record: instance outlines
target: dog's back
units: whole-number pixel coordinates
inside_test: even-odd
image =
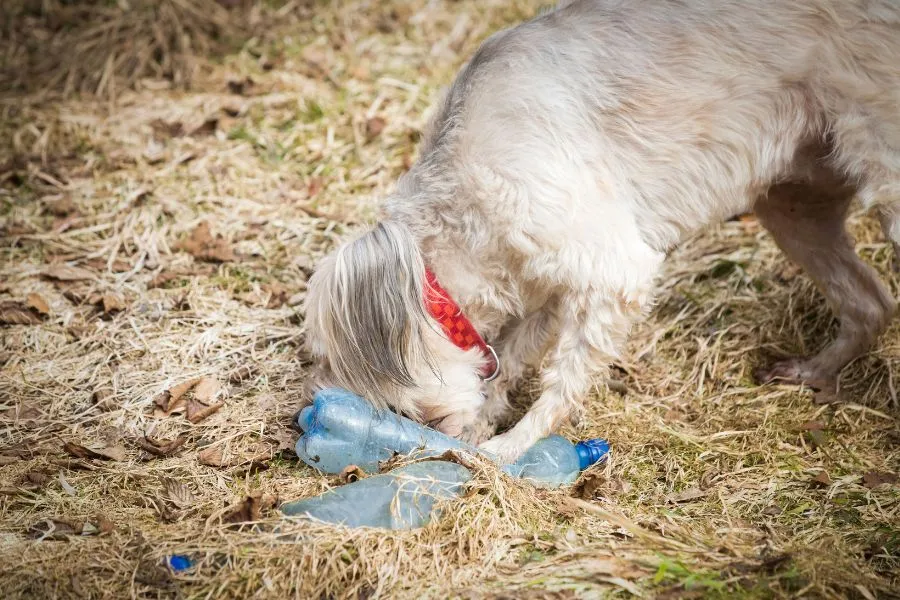
[[[461,72],[434,121],[423,146],[425,185],[441,176],[434,163],[470,170],[461,184],[458,172],[449,173],[456,203],[466,194],[493,193],[499,220],[511,218],[533,234],[525,220],[536,222],[546,237],[569,235],[585,222],[574,223],[565,218],[591,209],[609,217],[610,202],[625,203],[640,214],[649,243],[660,251],[668,248],[693,230],[745,210],[774,182],[791,177],[798,151],[828,135],[835,144],[834,168],[858,177],[885,159],[878,147],[900,148],[900,3],[841,0],[802,0],[789,2],[721,0],[644,1],[579,0],[490,38]],[[496,193],[497,185],[527,175],[540,180],[544,204]],[[526,204],[536,210],[553,198],[559,212],[529,214]],[[610,182],[629,181],[611,193]],[[415,168],[407,186],[415,187]]]

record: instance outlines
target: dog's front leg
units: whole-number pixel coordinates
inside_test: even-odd
[[[480,444],[493,436],[499,423],[505,420],[510,410],[508,396],[519,384],[528,368],[538,368],[546,353],[550,337],[558,325],[554,302],[549,301],[547,305],[521,319],[515,320],[503,328],[495,345],[500,363],[499,377],[486,385],[486,397],[475,422],[464,430],[462,439],[471,443]]]
[[[560,319],[558,335],[550,350],[547,362],[541,373],[542,394],[521,420],[508,432],[494,437],[481,445],[483,449],[493,453],[504,462],[512,462],[538,440],[558,430],[567,419],[576,420],[581,418],[584,397],[588,394],[594,377],[604,372],[610,362],[618,357],[630,327],[633,311],[619,298],[611,298],[609,293],[590,289],[572,294],[560,301]]]

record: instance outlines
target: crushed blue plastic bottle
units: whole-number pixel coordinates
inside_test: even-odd
[[[317,392],[312,405],[301,410],[297,420],[303,432],[296,445],[296,453],[305,463],[325,473],[338,473],[351,464],[370,472],[378,471],[378,464],[398,453],[418,458],[439,456],[449,449],[478,453],[496,461],[489,453],[387,410],[378,409],[357,395],[342,389],[331,388]],[[535,485],[555,487],[573,482],[584,469],[606,458],[609,451],[609,444],[603,439],[586,440],[574,444],[559,435],[552,435],[538,441],[514,463],[501,466],[502,470],[514,476],[531,480]]]

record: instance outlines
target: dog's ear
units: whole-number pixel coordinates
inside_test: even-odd
[[[326,357],[336,378],[354,391],[381,405],[389,405],[398,388],[407,388],[416,386],[414,370],[425,364],[434,369],[424,333],[428,325],[423,297],[424,263],[414,238],[406,227],[389,221],[382,221],[371,230],[354,240],[345,244],[320,264],[310,279],[306,310],[307,335],[312,353]]]

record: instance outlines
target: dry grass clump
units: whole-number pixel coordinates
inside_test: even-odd
[[[126,0],[115,2],[100,0],[68,2],[60,0],[15,0],[5,3],[0,12],[4,25],[0,33],[0,43],[4,48],[3,67],[0,71],[0,89],[69,95],[75,93],[111,98],[144,79],[165,80],[177,87],[185,87],[193,80],[201,60],[234,44],[241,32],[241,16],[230,13],[226,8],[230,3],[211,0]]]
[[[895,597],[900,583],[900,432],[900,322],[866,355],[843,371],[840,401],[826,404],[812,390],[753,384],[750,372],[775,355],[814,352],[830,337],[835,325],[820,293],[785,260],[753,219],[726,223],[688,242],[671,256],[650,321],[638,327],[622,362],[613,368],[613,392],[597,388],[582,424],[562,432],[572,438],[605,437],[614,448],[608,464],[592,467],[573,488],[540,491],[479,461],[464,497],[448,502],[440,519],[421,530],[400,532],[352,530],[278,518],[278,504],[343,484],[340,478],[316,474],[293,456],[292,414],[302,406],[306,364],[301,349],[306,279],[317,261],[344,234],[372,219],[378,200],[412,161],[428,104],[486,34],[538,11],[538,2],[408,1],[240,6],[258,17],[245,44],[215,62],[196,55],[208,68],[188,92],[116,80],[115,102],[73,98],[50,102],[65,77],[46,96],[10,97],[0,104],[0,586],[6,598],[334,597],[347,598],[797,597],[844,598]],[[851,222],[859,250],[900,296],[900,282],[888,269],[890,253],[872,219],[856,214]],[[195,567],[176,573],[165,565],[171,554],[191,555]],[[55,10],[92,10],[93,4],[46,4]],[[85,85],[95,92],[102,71],[91,69]],[[521,408],[534,397],[533,383],[520,391]],[[201,6],[172,0],[157,6]]]

